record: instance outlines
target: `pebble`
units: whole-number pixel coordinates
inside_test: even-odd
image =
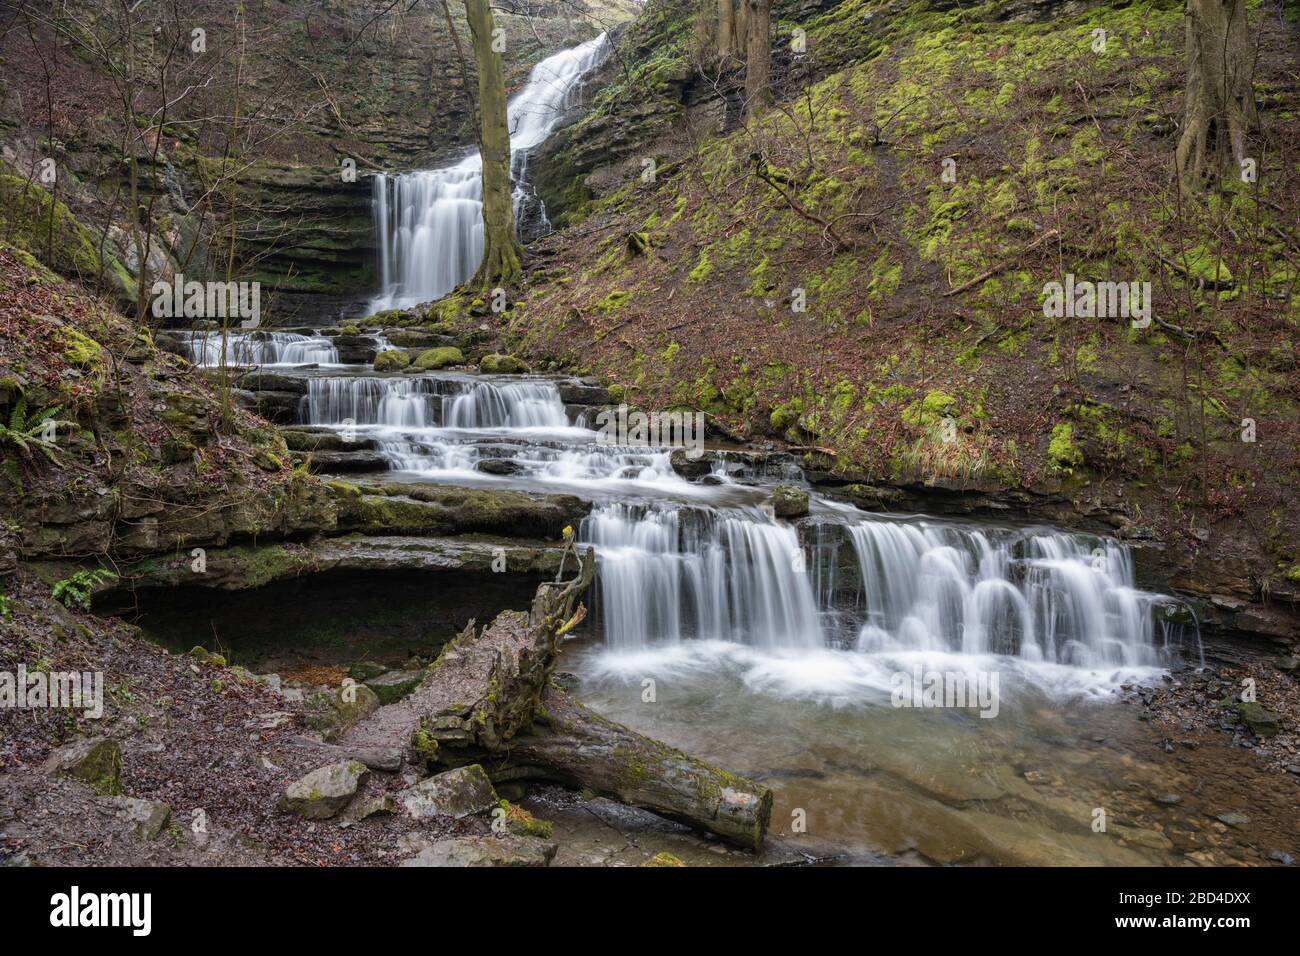
[[[1166,793],[1154,797],[1155,802],[1165,805],[1172,806],[1180,804],[1183,799],[1181,795],[1172,793]]]
[[[1216,815],[1216,819],[1225,824],[1236,827],[1244,825],[1250,822],[1250,818],[1246,815],[1236,811],[1231,811]]]

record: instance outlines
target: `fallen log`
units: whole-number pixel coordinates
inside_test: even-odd
[[[551,685],[544,692],[532,728],[511,739],[505,752],[497,754],[440,752],[440,762],[478,762],[495,782],[506,780],[545,780],[591,791],[715,834],[729,843],[755,850],[761,846],[770,818],[773,794],[767,787],[715,767],[604,718]]]
[[[559,641],[584,618],[586,608],[577,602],[594,576],[594,556],[589,549],[577,557],[578,570],[574,579],[539,586],[530,612],[504,611],[482,630],[471,623],[445,647],[421,685],[403,701],[380,708],[340,737],[339,746],[375,754],[400,748],[411,762],[428,762],[445,768],[480,762],[496,782],[508,779],[546,780],[588,789],[715,834],[729,842],[752,850],[761,846],[770,817],[772,797],[768,788],[719,769],[597,715],[552,684]]]
[[[348,748],[382,751],[397,748],[413,763],[427,759],[431,745],[476,746],[491,752],[501,748],[514,734],[531,723],[536,705],[554,670],[558,642],[585,613],[585,608],[573,609],[576,601],[589,585],[594,574],[594,556],[589,549],[576,557],[579,569],[572,580],[540,585],[529,613],[505,610],[480,632],[474,620],[444,647],[419,687],[400,702],[382,707],[343,734],[337,743]]]

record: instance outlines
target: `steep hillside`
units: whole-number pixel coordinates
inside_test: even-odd
[[[529,354],[607,374],[636,406],[704,408],[739,435],[788,443],[860,501],[878,506],[954,505],[1035,514],[1114,529],[1126,538],[1163,540],[1174,584],[1204,593],[1287,602],[1300,598],[1300,525],[1292,508],[1300,479],[1300,386],[1294,348],[1300,304],[1300,63],[1297,25],[1271,5],[1253,11],[1259,35],[1257,181],[1181,198],[1170,174],[1182,93],[1182,4],[957,6],[895,2],[845,2],[780,26],[806,30],[808,88],[790,85],[773,109],[745,124],[703,95],[691,62],[688,4],[654,2],[629,35],[627,76],[556,149],[576,226],[543,244],[527,294],[511,314],[506,337]],[[1150,326],[1123,317],[1045,316],[1047,283],[1087,280],[1151,284]],[[1290,625],[1277,620],[1260,626],[1280,634]]]

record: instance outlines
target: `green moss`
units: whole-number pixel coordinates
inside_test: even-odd
[[[390,371],[399,371],[406,368],[411,362],[410,355],[405,351],[398,349],[391,349],[377,353],[374,362],[374,370],[379,372]]]
[[[0,174],[0,234],[6,241],[27,251],[53,270],[65,276],[92,283],[102,277],[108,287],[126,298],[134,295],[135,283],[120,262],[106,255],[101,261],[97,239],[75,217],[64,203],[56,200],[40,185],[12,175]]]
[[[479,367],[482,372],[489,374],[523,374],[529,371],[528,365],[521,359],[516,356],[506,354],[494,353],[484,356],[479,363]]]
[[[631,293],[620,290],[612,290],[592,306],[596,311],[606,314],[613,314],[622,310],[631,298]]]
[[[909,424],[917,426],[927,426],[935,424],[954,415],[958,404],[955,398],[941,391],[931,390],[920,400],[909,405],[902,413],[902,419]]]
[[[421,370],[435,370],[444,368],[448,366],[464,364],[465,358],[461,350],[454,346],[443,346],[429,349],[421,353],[414,363],[414,367]]]
[[[499,804],[500,808],[504,812],[507,828],[512,832],[518,835],[548,839],[552,838],[554,830],[553,824],[549,821],[539,819],[522,807],[510,804],[507,800],[502,799]]]
[[[693,285],[701,283],[713,272],[714,267],[707,250],[700,253],[700,255],[695,265],[688,274],[687,281],[688,285]]]
[[[1069,475],[1083,463],[1083,453],[1073,441],[1073,429],[1070,423],[1060,423],[1054,426],[1047,450],[1048,465],[1055,471]]]

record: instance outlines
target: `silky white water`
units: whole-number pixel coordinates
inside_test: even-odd
[[[439,373],[425,376],[328,375],[309,378],[300,416],[304,424],[351,427],[372,439],[393,470],[409,477],[463,483],[505,482],[577,493],[595,501],[578,534],[598,551],[599,569],[591,601],[607,656],[601,667],[643,669],[657,658],[664,667],[740,667],[740,680],[774,692],[878,695],[895,672],[919,661],[972,668],[1005,667],[1067,692],[1100,692],[1127,680],[1151,679],[1176,656],[1185,635],[1164,617],[1171,600],[1136,589],[1131,555],[1111,539],[1042,528],[987,527],[912,517],[872,515],[814,497],[814,515],[797,525],[775,519],[767,503],[772,480],[800,480],[790,460],[751,464],[722,458],[707,482],[689,482],[672,469],[669,448],[604,445],[601,433],[570,424],[555,381],[540,378]]]
[[[194,364],[203,367],[220,367],[224,351],[225,365],[234,366],[337,364],[339,358],[337,350],[331,340],[323,336],[309,336],[295,333],[262,331],[250,332],[229,332],[224,335],[218,330],[176,332],[186,347],[188,359]]]
[[[370,310],[405,308],[442,297],[474,274],[482,257],[481,158],[476,150],[451,166],[390,176],[381,174],[374,177],[374,215],[379,251],[381,294],[371,302]],[[611,49],[607,36],[603,35],[545,59],[533,69],[526,87],[508,101],[507,113],[512,153],[511,160],[517,223],[530,194],[527,185],[527,157],[572,110],[574,95],[584,75],[603,61]]]

